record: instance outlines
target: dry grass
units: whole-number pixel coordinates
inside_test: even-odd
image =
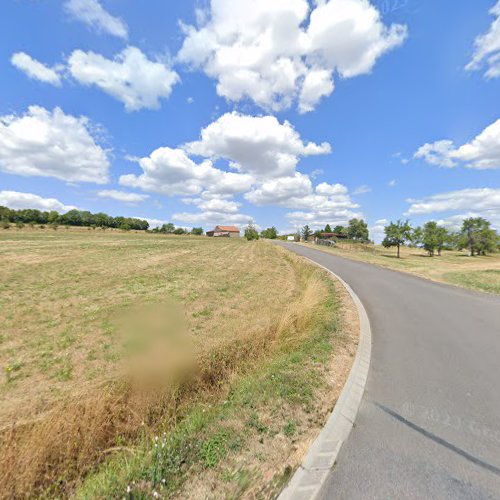
[[[466,251],[443,251],[441,256],[429,257],[427,253],[423,250],[415,248],[401,247],[401,259],[396,259],[396,249],[387,249],[378,245],[353,245],[340,242],[336,247],[329,247],[315,246],[314,248],[352,259],[372,263],[384,267],[412,274],[439,282],[449,283],[465,287],[492,293],[500,293],[500,253],[485,256],[469,257]]]
[[[0,232],[0,320],[5,326],[1,334],[0,359],[5,377],[1,389],[2,454],[0,458],[0,490],[4,496],[68,495],[82,476],[110,453],[124,451],[141,437],[146,438],[160,426],[165,430],[174,429],[193,405],[223,397],[230,381],[280,352],[291,352],[305,341],[311,326],[317,322],[324,304],[326,292],[324,281],[315,270],[265,243],[199,238],[182,238],[112,232],[54,231]],[[153,382],[139,379],[130,370],[127,346],[121,331],[130,318],[127,314],[154,306],[156,311],[172,312],[172,303],[181,310],[192,368],[181,372],[170,368]]]

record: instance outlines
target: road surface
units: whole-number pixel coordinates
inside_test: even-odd
[[[354,428],[320,494],[320,499],[500,499],[500,297],[465,290],[433,282],[368,264],[345,259],[312,248],[291,244],[282,244],[293,251],[305,256],[333,271],[350,284],[365,306],[371,323],[373,345],[370,371],[365,393]]]

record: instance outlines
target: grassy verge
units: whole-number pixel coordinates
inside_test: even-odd
[[[444,279],[450,283],[468,288],[486,292],[500,294],[500,269],[488,269],[483,271],[482,270],[465,272],[449,273],[444,274]]]
[[[331,408],[352,360],[356,335],[341,328],[339,295],[326,273],[266,243],[116,233],[19,231],[1,234],[0,297],[0,315],[5,327],[0,345],[0,359],[6,375],[1,386],[0,490],[9,497],[68,496],[103,498],[131,495],[136,497],[169,496],[196,498],[240,496],[245,491],[268,497],[286,480]],[[136,378],[138,365],[130,364],[130,339],[121,335],[122,326],[138,325],[142,336],[150,330],[177,334],[168,338],[167,350],[147,350],[146,365],[155,368]]]
[[[308,334],[295,347],[279,349],[274,357],[252,366],[248,373],[235,377],[230,384],[224,397],[211,404],[194,405],[173,429],[162,434],[161,427],[153,438],[146,438],[134,448],[132,453],[124,452],[107,462],[100,471],[88,478],[77,493],[77,498],[122,497],[128,493],[136,499],[153,495],[192,498],[208,498],[212,492],[215,498],[237,498],[250,491],[257,496],[269,498],[283,487],[296,465],[293,455],[295,445],[311,434],[311,422],[316,429],[323,420],[325,410],[319,402],[318,393],[327,390],[328,366],[334,344],[334,336],[338,335],[337,310],[338,304],[331,298],[322,304]]]
[[[339,243],[337,247],[330,247],[314,246],[314,248],[340,256],[351,259],[370,263],[391,269],[412,274],[435,281],[442,282],[491,293],[500,293],[500,253],[483,256],[469,257],[466,252],[450,251],[443,251],[441,256],[429,257],[424,250],[405,247],[401,249],[401,259],[396,258],[396,250],[388,249],[378,245],[352,245]]]

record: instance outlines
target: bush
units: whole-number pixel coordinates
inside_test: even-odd
[[[244,235],[245,237],[248,241],[257,240],[259,239],[259,235],[252,222],[250,222],[245,230]]]

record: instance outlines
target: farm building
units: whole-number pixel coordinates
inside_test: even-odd
[[[240,237],[240,231],[237,227],[233,226],[216,226],[213,230],[205,232],[208,237]]]
[[[330,232],[332,233],[325,232],[321,232],[319,236],[319,239],[329,240],[346,239],[347,239],[347,235],[342,233],[336,233]]]

